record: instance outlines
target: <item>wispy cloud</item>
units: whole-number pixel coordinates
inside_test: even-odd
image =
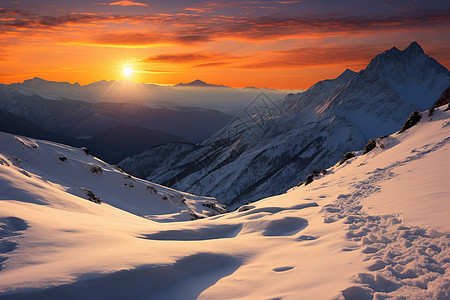
[[[360,46],[352,47],[318,47],[298,48],[282,51],[263,51],[255,53],[255,57],[241,56],[230,56],[222,53],[216,52],[179,53],[171,54],[160,54],[143,59],[141,62],[146,63],[154,63],[181,64],[189,65],[196,68],[209,67],[225,67],[235,69],[300,69],[312,66],[318,66],[344,64],[349,62],[356,63],[362,62],[366,63],[377,54],[379,50],[370,47]]]
[[[152,45],[167,42],[166,38],[161,34],[141,32],[121,32],[123,33],[106,32],[94,36],[89,39],[90,43],[102,45],[126,45],[130,46],[137,45],[135,46],[144,45]]]
[[[172,65],[175,64],[184,65],[188,65],[195,68],[216,67],[228,65],[232,64],[234,62],[239,61],[244,57],[236,56],[231,56],[223,53],[217,52],[196,52],[194,53],[185,53],[163,54],[155,55],[144,59],[140,62],[147,63],[163,63]]]
[[[220,62],[214,62],[204,63],[198,64],[193,67],[197,68],[216,67],[229,65],[233,62],[227,61],[224,61]]]
[[[107,5],[116,6],[142,6],[147,7],[149,6],[145,3],[141,3],[132,1],[119,1],[111,3],[110,3]]]
[[[122,45],[131,45],[154,44],[160,42],[176,44],[190,44],[203,43],[215,40],[236,39],[254,41],[287,38],[334,35],[338,34],[355,35],[365,32],[372,32],[411,30],[428,26],[447,26],[450,22],[450,11],[427,11],[413,12],[407,15],[375,16],[342,16],[338,17],[324,16],[296,17],[278,17],[272,16],[254,17],[208,16],[181,14],[114,15],[70,14],[54,16],[36,14],[25,11],[0,9],[0,31],[18,29],[30,31],[47,27],[63,31],[65,26],[82,25],[100,25],[104,26],[125,23],[130,24],[128,32],[119,32],[114,28],[104,27],[101,33],[95,33],[95,38],[88,38],[92,42],[101,44]]]
[[[149,74],[155,74],[168,73],[172,73],[172,71],[166,70],[149,69],[147,70],[137,70],[133,71],[136,73]]]
[[[377,49],[361,46],[356,46],[351,48],[341,47],[319,47],[299,48],[283,51],[274,51],[268,52],[263,55],[264,59],[257,59],[251,62],[241,64],[236,67],[246,69],[250,68],[255,69],[266,69],[270,68],[289,69],[299,69],[312,66],[318,66],[340,64],[345,64],[352,60],[352,63],[367,62],[376,55],[378,51]]]
[[[220,59],[224,57],[222,54],[216,53],[201,52],[199,53],[189,53],[167,54],[162,54],[153,56],[148,58],[143,61],[146,62],[155,62],[155,61],[159,62],[184,63],[188,63],[209,60],[216,59]]]

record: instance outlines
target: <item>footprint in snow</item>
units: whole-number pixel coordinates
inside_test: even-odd
[[[17,243],[8,241],[0,240],[0,254],[5,254],[11,252],[15,250],[17,246]]]
[[[307,227],[309,223],[306,219],[294,217],[284,217],[286,218],[270,221],[266,227],[263,233],[264,236],[289,236],[293,235]]]
[[[287,266],[283,267],[278,267],[273,269],[274,272],[283,272],[288,271],[294,268],[293,266]]]
[[[11,217],[1,218],[0,219],[0,238],[3,237],[3,234],[7,234],[8,231],[10,233],[25,230],[29,227],[27,223],[22,219],[12,216]],[[17,234],[12,234],[15,235]]]
[[[305,241],[316,240],[318,237],[307,235],[302,235],[298,237],[297,240],[300,241]]]
[[[13,251],[17,248],[18,244],[14,242],[8,240],[9,237],[17,236],[22,234],[22,231],[26,230],[29,226],[24,220],[13,216],[0,219],[0,254],[5,254],[9,253]],[[8,257],[0,257],[0,270],[2,270],[2,263],[8,259]]]

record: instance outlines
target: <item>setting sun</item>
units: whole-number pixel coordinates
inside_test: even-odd
[[[130,77],[133,75],[134,70],[130,67],[124,67],[122,70],[122,72],[124,76],[129,78]]]

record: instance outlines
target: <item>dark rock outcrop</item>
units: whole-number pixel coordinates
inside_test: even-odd
[[[339,165],[341,165],[346,161],[356,156],[351,152],[347,152],[339,162]]]
[[[363,154],[365,154],[373,150],[376,146],[376,139],[370,139],[369,141],[364,148]]]
[[[418,123],[421,119],[422,118],[421,114],[417,111],[414,111],[410,116],[405,122],[401,128],[398,133],[401,133],[412,127]]]

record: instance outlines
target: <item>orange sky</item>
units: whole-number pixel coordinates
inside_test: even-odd
[[[403,50],[411,41],[418,41],[426,52],[446,67],[450,66],[450,5],[443,1],[386,1],[376,5],[371,1],[343,1],[341,6],[333,5],[337,1],[189,1],[189,6],[183,5],[186,1],[117,1],[102,2],[82,0],[71,4],[64,1],[29,1],[18,2],[0,1],[0,83],[12,83],[35,77],[40,77],[49,80],[86,84],[104,79],[109,80],[124,80],[123,67],[133,68],[132,79],[137,82],[171,84],[199,79],[211,83],[239,87],[250,86],[286,89],[305,89],[319,80],[335,77],[348,68],[359,71],[378,53],[395,46]],[[351,14],[340,6],[352,7]]]

